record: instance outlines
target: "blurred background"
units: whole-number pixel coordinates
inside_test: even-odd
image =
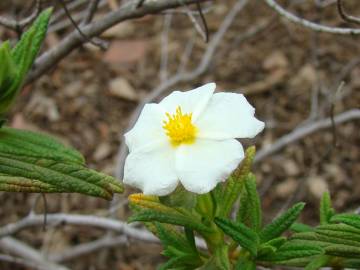
[[[122,167],[118,154],[123,134],[131,125],[131,117],[143,101],[160,89],[154,99],[158,100],[173,90],[189,90],[207,82],[217,82],[217,90],[244,93],[256,109],[256,116],[267,124],[265,131],[254,140],[243,141],[246,145],[255,144],[259,152],[269,149],[281,138],[303,127],[360,106],[360,40],[356,36],[319,33],[294,24],[275,13],[264,1],[248,1],[238,13],[234,13],[235,0],[202,2],[202,7],[209,33],[209,43],[204,38],[203,24],[194,6],[182,7],[122,22],[104,32],[100,37],[108,43],[108,49],[104,51],[89,43],[75,50],[34,82],[25,86],[9,117],[9,125],[18,128],[44,132],[79,150],[85,156],[89,166],[109,174],[121,176]],[[332,127],[320,129],[297,140],[286,143],[278,151],[260,157],[254,168],[267,221],[296,201],[303,201],[307,204],[301,220],[314,225],[318,219],[317,211],[320,197],[324,191],[330,190],[336,210],[354,210],[360,207],[360,120],[350,120]],[[60,262],[70,269],[117,269],[122,270],[153,269],[165,259],[160,255],[161,246],[155,243],[146,243],[129,238],[118,245],[101,249]],[[46,228],[32,228],[19,232],[15,236],[40,251],[44,256],[61,255],[72,247],[98,239],[108,232],[89,227],[60,225]],[[109,216],[109,207],[114,218],[124,220],[130,215],[126,199],[135,190],[128,188],[125,194],[118,196],[112,204],[101,199],[72,194],[54,194],[46,195],[48,213],[73,213]],[[339,15],[335,1],[291,0],[278,2],[289,11],[311,21],[338,27],[358,27],[343,21]],[[37,194],[0,193],[0,224],[5,225],[26,216],[32,208],[38,213],[44,213],[44,206]],[[56,6],[43,51],[56,47],[74,28],[59,1],[44,1],[46,5]],[[1,0],[0,5],[1,16],[20,18],[30,15],[34,2],[21,0]],[[94,21],[101,20],[105,13],[117,10],[131,1],[107,0],[100,2]],[[65,1],[73,19],[78,23],[89,1]],[[357,0],[345,1],[348,12],[355,16],[360,14],[360,6]],[[0,39],[16,40],[18,34],[0,25]],[[29,269],[14,264],[0,262],[0,269]],[[224,21],[232,24],[228,28],[224,28]]]

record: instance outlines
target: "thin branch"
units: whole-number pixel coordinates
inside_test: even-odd
[[[186,4],[184,7],[186,14],[189,18],[190,20],[193,24],[198,33],[199,33],[206,43],[208,42],[209,38],[209,32],[207,22],[203,13],[201,6],[199,2],[196,3],[197,11],[198,16],[199,14],[203,25],[203,27],[200,25],[194,15],[195,15]]]
[[[85,26],[80,26],[79,28],[83,34],[89,38],[99,35],[106,30],[123,21],[142,17],[149,14],[156,14],[168,9],[175,8],[181,6],[178,0],[160,0],[156,1],[149,1],[149,3],[144,2],[143,7],[135,10],[133,5],[128,5],[105,15],[99,20],[91,23]],[[54,66],[71,52],[80,46],[85,42],[78,31],[74,31],[61,41],[59,45],[49,50],[40,56],[35,63],[35,68],[28,76],[26,83],[29,83],[40,77],[40,76],[53,68]],[[197,0],[183,0],[184,3],[189,4],[194,4]],[[200,0],[204,2],[209,0]]]
[[[209,40],[209,31],[207,22],[202,9],[200,2],[198,2],[196,3],[199,14],[204,27],[205,37],[205,42],[208,42]]]
[[[36,0],[34,11],[27,17],[20,21],[14,20],[9,18],[1,17],[0,18],[0,25],[2,25],[7,28],[11,29],[19,33],[21,33],[25,27],[33,22],[41,12],[42,1],[40,0]]]
[[[105,248],[109,248],[127,244],[129,239],[123,235],[119,236],[106,236],[97,240],[88,243],[80,244],[72,248],[67,249],[62,253],[50,255],[49,258],[51,261],[59,263],[62,262],[72,260],[78,257],[83,256],[87,254],[92,253]]]
[[[64,266],[54,263],[49,261],[41,255],[38,251],[24,243],[14,238],[10,237],[4,237],[0,239],[0,249],[22,258],[26,261],[28,261],[37,266],[33,269],[46,270],[70,270]]]
[[[360,24],[360,18],[355,17],[348,14],[346,12],[343,4],[343,0],[337,0],[337,5],[338,11],[343,20],[347,22],[353,23]]]
[[[67,16],[73,25],[80,35],[84,40],[84,42],[88,42],[92,44],[97,47],[101,48],[102,50],[106,50],[108,46],[107,47],[107,43],[101,40],[97,39],[92,39],[82,32],[82,31],[78,25],[72,17],[70,13],[64,0],[58,0],[61,4]],[[95,9],[96,10],[97,5],[97,1],[94,2],[96,2]],[[91,19],[91,17],[89,16],[90,18],[87,19]]]
[[[68,225],[85,226],[103,229],[123,234],[131,238],[147,242],[159,243],[159,239],[149,232],[145,230],[136,228],[133,226],[129,225],[125,222],[109,218],[87,215],[65,214],[60,213],[58,214],[48,214],[47,219],[48,225],[56,226],[68,224]],[[43,219],[43,215],[30,215],[14,223],[8,224],[0,228],[0,241],[10,235],[12,235],[28,228],[41,226]],[[206,243],[201,239],[196,237],[196,243],[199,248],[206,249]]]
[[[328,128],[332,126],[332,122],[330,117],[325,119],[316,121],[305,125],[300,127],[289,133],[280,138],[268,147],[264,148],[257,152],[255,158],[255,162],[258,162],[262,160],[283,148],[288,145],[298,141],[306,136],[318,131],[324,129]],[[337,115],[334,118],[334,123],[337,125],[348,121],[355,120],[360,120],[360,109],[352,109]]]
[[[92,20],[96,12],[100,2],[100,0],[91,0],[88,5],[87,12],[86,10],[86,15],[81,23],[85,25],[90,23]]]
[[[9,263],[21,265],[31,269],[39,269],[38,265],[37,264],[21,258],[12,256],[5,254],[0,254],[0,261],[1,261]]]
[[[63,214],[59,213],[60,214],[47,214],[47,222],[48,226],[54,226],[69,224],[69,225],[88,226],[100,228],[115,231],[113,232],[123,233],[133,238],[145,241],[155,242],[156,237],[150,233],[133,227],[124,222],[113,219],[88,215]],[[43,223],[43,215],[38,215],[30,215],[19,221],[15,223],[11,223],[4,226],[0,229],[0,238],[5,236],[14,234],[26,228],[33,227],[41,226]]]
[[[282,7],[274,0],[264,0],[266,4],[274,10],[280,15],[293,22],[302,26],[310,29],[315,31],[329,33],[333,34],[350,35],[359,35],[360,33],[360,29],[348,28],[343,28],[326,26],[309,21],[305,19],[299,17],[289,12]]]

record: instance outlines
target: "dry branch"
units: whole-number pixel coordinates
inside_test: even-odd
[[[103,16],[102,19],[83,26],[79,26],[79,28],[86,37],[91,38],[99,35],[111,27],[123,21],[142,17],[149,14],[156,14],[168,9],[179,7],[182,4],[177,0],[160,0],[156,1],[149,1],[149,3],[144,3],[140,8],[136,8],[133,2]],[[29,83],[38,78],[49,70],[51,70],[54,66],[71,52],[80,46],[85,42],[79,32],[75,30],[61,41],[59,45],[49,50],[39,57],[35,63],[35,67],[29,75],[26,82]],[[184,0],[183,3],[190,4],[197,2],[197,0]],[[208,0],[200,0],[204,2]]]
[[[293,22],[314,31],[334,34],[347,35],[359,35],[360,33],[360,29],[350,28],[343,28],[326,26],[312,22],[297,16],[289,12],[278,4],[275,0],[264,0],[265,2],[270,7],[280,15]]]

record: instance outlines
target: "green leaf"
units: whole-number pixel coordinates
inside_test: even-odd
[[[31,132],[18,130],[4,127],[0,131],[0,189],[4,191],[15,192],[42,192],[47,193],[62,192],[71,193],[75,192],[107,199],[111,199],[113,193],[122,192],[123,188],[114,178],[98,172],[89,169],[85,167],[83,157],[76,151],[64,146],[50,137]]]
[[[216,203],[211,193],[207,193],[205,194],[200,194],[196,196],[196,211],[202,216],[207,218],[208,219],[212,220],[214,216]]]
[[[283,245],[277,250],[275,254],[271,254],[257,259],[261,261],[266,261],[277,262],[281,264],[285,264],[281,262],[283,262],[295,259],[311,257],[312,256],[319,255],[324,253],[324,251],[321,247],[312,245],[310,244],[299,243],[295,241],[289,241]]]
[[[22,156],[43,159],[50,159],[61,162],[68,162],[80,164],[84,164],[84,159],[79,152],[71,148],[65,146],[56,140],[46,135],[38,133],[5,127],[0,130],[0,155],[11,156]]]
[[[316,227],[316,233],[321,235],[325,235],[330,237],[334,237],[346,240],[358,241],[360,244],[360,230],[348,225],[344,224],[327,224],[329,225],[324,225]]]
[[[10,86],[13,80],[17,75],[16,65],[15,64],[12,58],[11,53],[10,43],[7,41],[1,45],[0,50],[0,57],[1,61],[0,70],[0,100],[2,100],[4,95],[5,95],[7,90]]]
[[[237,216],[237,221],[245,224],[256,231],[260,231],[262,222],[262,216],[259,196],[257,192],[256,185],[256,180],[254,174],[250,174],[244,179],[245,185],[245,189],[242,190],[240,197],[240,203],[239,210]]]
[[[260,238],[262,242],[266,242],[274,238],[278,237],[287,230],[289,229],[292,224],[296,221],[299,216],[305,205],[304,203],[298,203],[289,209],[284,213],[274,220],[273,221],[273,222],[268,225],[264,227],[260,234]]]
[[[275,247],[277,249],[279,249],[285,242],[286,244],[287,238],[285,237],[279,237],[275,238],[265,243],[265,245],[267,245]]]
[[[197,269],[199,270],[227,270],[231,269],[230,263],[228,255],[228,246],[224,245],[217,247],[214,252],[213,256],[211,256],[209,260],[200,268]]]
[[[5,55],[8,60],[4,62],[7,74],[2,76],[3,78],[7,78],[6,83],[2,80],[0,87],[0,115],[3,115],[8,109],[17,95],[25,79],[27,74],[34,62],[37,55],[38,54],[46,34],[47,28],[52,11],[52,9],[46,9],[37,18],[33,24],[22,36],[20,40],[15,47],[11,51],[11,61],[7,52],[9,49],[8,45],[5,45]]]
[[[196,269],[197,267],[193,265],[194,257],[191,255],[186,254],[181,256],[171,258],[171,259],[164,264],[162,265],[158,268],[159,270],[178,269],[187,269],[191,270],[192,269]],[[189,267],[192,266],[194,267]]]
[[[161,241],[164,246],[165,247],[169,246],[173,246],[178,249],[180,250],[187,251],[191,251],[192,247],[182,233],[181,233],[173,226],[167,224],[163,224],[158,222],[154,222],[154,224],[156,228],[157,235]]]
[[[325,255],[321,255],[323,256],[319,256],[311,261],[305,268],[304,270],[317,270],[327,265],[330,260],[330,257]]]
[[[327,192],[325,192],[322,197],[320,204],[320,224],[323,225],[327,224],[329,223],[331,218],[334,214],[335,212],[333,208],[332,209],[330,194]]]
[[[360,259],[347,259],[342,261],[342,266],[347,269],[360,269]]]
[[[256,263],[252,260],[243,256],[241,256],[237,262],[234,269],[237,270],[256,270]]]
[[[356,228],[360,230],[360,215],[356,214],[336,214],[338,215],[334,215],[331,219],[331,223],[340,222],[351,226]]]
[[[219,247],[215,250],[214,259],[214,263],[217,268],[215,269],[227,270],[231,269],[230,267],[230,263],[228,255],[228,246],[224,245],[220,247]]]
[[[356,247],[338,244],[339,245],[331,245],[325,248],[326,255],[327,254],[332,256],[345,257],[355,259],[360,259],[360,247]]]
[[[23,78],[30,69],[35,59],[39,52],[46,35],[47,30],[49,21],[52,13],[52,8],[48,8],[40,13],[40,14],[29,29],[23,34],[20,40],[12,51],[13,58],[17,65],[20,70],[20,77]]]
[[[230,220],[227,220],[223,218],[215,218],[215,222],[224,232],[224,233],[228,235],[233,239],[240,244],[241,247],[249,251],[252,256],[256,256],[257,252],[257,246],[259,242],[259,239],[257,234],[253,230],[249,228],[245,225],[241,223],[236,223]]]
[[[291,225],[290,230],[297,233],[304,232],[310,232],[314,230],[312,227],[302,223],[301,223],[296,222]]]
[[[253,146],[246,149],[245,157],[238,169],[236,169],[226,182],[226,185],[223,191],[222,197],[219,202],[219,206],[216,215],[220,217],[227,217],[231,211],[232,208],[236,200],[237,200],[244,185],[243,180],[245,176],[247,176],[250,171],[251,167],[256,151],[255,147]]]
[[[182,226],[187,227],[200,232],[211,232],[211,229],[206,226],[199,221],[193,216],[188,215],[184,215],[176,211],[175,209],[170,208],[166,211],[161,211],[153,209],[149,209],[143,210],[131,216],[128,220],[128,222],[141,221],[145,222],[146,221],[154,221]]]

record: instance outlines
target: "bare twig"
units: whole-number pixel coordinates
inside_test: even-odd
[[[197,13],[200,17],[203,27],[200,25],[194,15],[195,15],[189,8],[188,6],[184,4],[185,13],[193,24],[196,30],[201,36],[204,40],[206,42],[208,42],[209,38],[209,32],[207,22],[204,15],[200,2],[196,2],[197,12]]]
[[[269,146],[258,151],[255,157],[255,162],[259,162],[272,154],[278,151],[286,146],[295,142],[317,131],[331,127],[332,123],[330,118],[326,118],[326,119],[315,121],[300,127],[278,139],[278,140]],[[352,109],[335,116],[334,119],[335,124],[337,125],[348,121],[360,119],[360,109]]]
[[[65,267],[49,261],[45,258],[37,251],[31,247],[24,243],[11,237],[5,237],[0,239],[0,249],[22,258],[26,261],[29,261],[36,266],[34,269],[45,270],[70,270]]]
[[[0,254],[0,261],[21,265],[31,269],[39,269],[38,265],[37,264],[25,259],[4,254]]]
[[[61,262],[68,261],[73,259],[87,254],[92,253],[101,249],[115,247],[115,246],[124,245],[128,243],[128,240],[126,236],[122,235],[120,236],[110,236],[112,237],[107,236],[91,242],[77,245],[73,248],[67,249],[62,253],[58,254],[50,255],[49,258],[51,261],[59,263]]]
[[[152,234],[145,231],[140,230],[133,227],[124,222],[113,219],[100,217],[89,215],[78,215],[62,214],[48,214],[47,219],[48,226],[57,226],[60,224],[65,224],[82,226],[88,226],[100,228],[115,231],[113,232],[123,233],[133,238],[138,239],[145,241],[149,241],[153,242],[155,238]],[[20,231],[26,228],[42,225],[43,221],[43,215],[30,215],[15,223],[8,224],[1,228],[0,229],[0,237],[11,235]]]
[[[84,42],[88,42],[92,44],[97,47],[101,48],[102,50],[106,50],[107,48],[107,43],[99,39],[92,39],[87,36],[82,31],[76,22],[75,22],[70,13],[64,0],[58,0],[61,4],[66,14],[71,22],[82,38],[83,38]],[[91,7],[90,13],[89,11],[86,18],[85,16],[85,19],[91,20],[92,16],[91,12],[93,11]],[[95,12],[98,2],[99,1],[95,1],[95,8],[94,12]]]
[[[346,12],[343,4],[343,0],[337,0],[337,5],[338,11],[343,20],[347,22],[353,23],[360,24],[360,18],[355,17],[348,14]]]
[[[91,215],[87,215],[65,214],[60,213],[58,214],[48,214],[47,219],[49,226],[55,226],[68,224],[69,225],[86,226],[104,229],[112,231],[123,234],[131,238],[147,242],[159,242],[158,238],[148,231],[136,228],[133,226],[129,225],[125,222],[117,220],[111,218],[99,217]],[[12,235],[30,227],[37,227],[41,225],[43,221],[43,215],[30,215],[19,221],[15,223],[8,224],[0,228],[0,239],[5,237],[9,235]],[[206,247],[205,243],[201,239],[197,239],[197,245],[202,248]]]
[[[200,2],[196,2],[197,8],[198,11],[202,22],[204,27],[205,37],[205,42],[208,42],[209,40],[209,31],[206,19],[203,12]]]
[[[100,0],[91,0],[88,5],[87,12],[86,10],[86,15],[81,23],[85,25],[90,23],[92,20],[95,14],[100,2]]]
[[[126,20],[143,17],[148,14],[156,14],[168,9],[175,8],[181,6],[178,0],[158,0],[157,2],[151,0],[149,4],[145,2],[142,7],[134,10],[133,5],[127,5],[103,16],[102,19],[91,23],[85,26],[80,26],[79,28],[86,37],[91,38],[100,34],[116,24]],[[78,31],[74,31],[61,41],[59,45],[49,50],[39,57],[35,63],[35,68],[29,75],[25,83],[30,83],[52,68],[67,55],[85,42],[81,35]],[[191,4],[195,3],[198,0],[183,0],[184,3]],[[209,0],[200,0],[205,1]]]
[[[25,27],[33,22],[40,13],[41,11],[42,1],[40,0],[36,0],[34,11],[27,17],[22,20],[19,21],[11,19],[10,18],[0,17],[0,25],[2,25],[7,28],[11,29],[19,33],[21,33]]]
[[[349,35],[359,35],[360,33],[360,29],[348,28],[343,28],[326,26],[309,21],[305,19],[299,17],[289,12],[282,7],[274,0],[264,0],[268,5],[270,7],[274,10],[280,15],[295,23],[303,26],[312,30],[322,32],[334,34]]]

